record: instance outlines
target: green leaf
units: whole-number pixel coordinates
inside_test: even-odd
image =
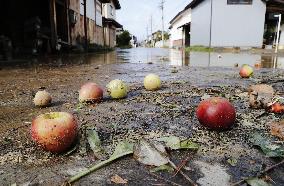
[[[71,177],[67,182],[70,184],[93,172],[123,157],[128,155],[133,154],[133,144],[126,141],[119,143],[116,148],[112,156],[107,160],[101,162],[84,171],[79,173],[76,175]]]
[[[155,172],[165,171],[169,172],[173,172],[174,170],[174,168],[169,165],[162,165],[158,167],[156,167],[150,170],[150,172],[154,173]]]
[[[123,141],[119,143],[116,148],[114,152],[111,156],[110,158],[114,158],[121,155],[121,154],[128,153],[132,152],[133,154],[133,150],[134,144],[127,141]]]
[[[87,133],[87,139],[90,146],[90,147],[94,153],[97,158],[101,159],[103,155],[102,154],[103,151],[101,145],[101,141],[98,134],[96,130],[88,130]]]
[[[158,141],[165,142],[166,147],[167,147],[173,150],[186,149],[190,149],[197,150],[199,149],[199,145],[198,144],[193,142],[189,140],[185,140],[181,141],[179,137],[174,136],[171,136],[167,137],[159,138]]]
[[[231,158],[226,161],[232,166],[235,167],[236,166],[238,161],[237,160],[236,158]]]
[[[251,179],[247,179],[246,182],[251,186],[271,186],[271,184],[269,184],[261,179],[257,178],[249,178]]]
[[[250,140],[255,146],[259,146],[265,155],[269,157],[284,157],[284,148],[283,146],[278,144],[274,144],[267,138],[265,138],[261,135],[257,133],[256,133],[254,134],[253,134],[251,139]]]

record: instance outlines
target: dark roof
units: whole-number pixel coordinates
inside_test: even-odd
[[[119,0],[112,0],[116,9],[121,9],[121,6]],[[102,3],[109,3],[112,1],[110,0],[98,0]]]
[[[117,28],[122,28],[124,27],[115,20],[110,18],[107,18],[103,17],[103,23],[104,25],[109,24],[115,26]]]

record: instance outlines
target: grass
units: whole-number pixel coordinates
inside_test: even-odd
[[[192,46],[190,47],[186,47],[186,52],[192,52],[190,51],[197,52],[213,52],[214,50],[215,49],[203,46]]]

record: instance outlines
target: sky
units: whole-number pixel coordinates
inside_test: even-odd
[[[148,25],[148,31],[150,35],[151,14],[153,18],[153,32],[157,31],[162,29],[161,12],[159,7],[161,0],[120,0],[121,9],[117,11],[117,19],[119,23],[123,25],[125,30],[129,30],[131,34],[136,35],[140,41],[146,38],[147,27]],[[191,2],[191,0],[165,0],[165,6],[164,10],[165,20],[165,30],[168,30],[170,20],[179,12],[184,9],[185,6]]]

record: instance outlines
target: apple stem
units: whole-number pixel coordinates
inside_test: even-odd
[[[133,154],[133,151],[129,151],[127,152],[126,152],[117,156],[109,158],[108,160],[103,161],[84,171],[79,173],[76,175],[72,177],[67,181],[69,184],[73,183],[77,181],[83,177],[91,173],[92,172],[97,170],[101,168],[118,159],[128,155]]]

